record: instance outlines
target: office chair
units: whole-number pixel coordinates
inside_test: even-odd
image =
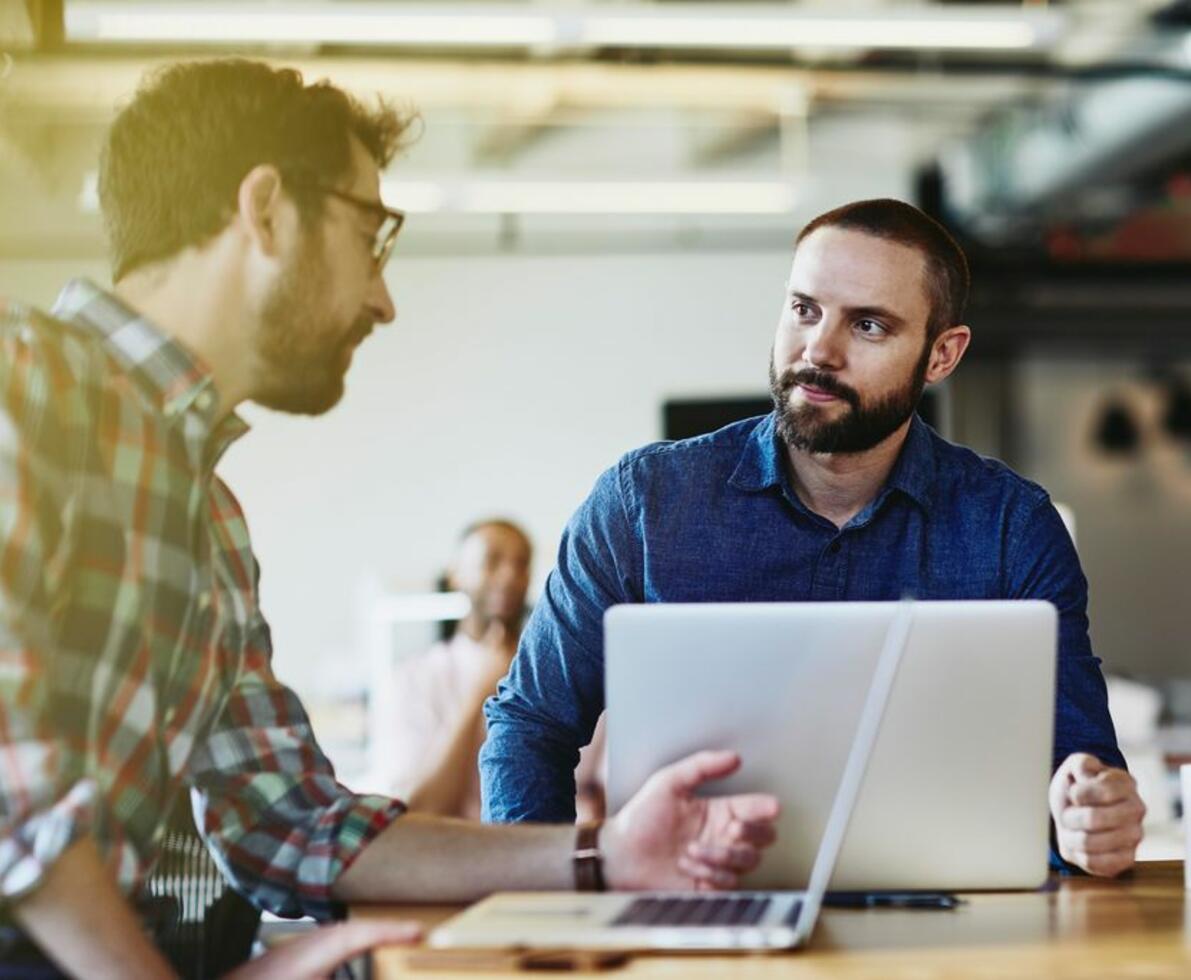
[[[260,912],[228,885],[215,864],[195,826],[188,793],[183,792],[177,797],[168,819],[157,864],[146,885],[156,941],[173,966],[185,980],[204,980],[221,976],[250,957],[259,925]]]

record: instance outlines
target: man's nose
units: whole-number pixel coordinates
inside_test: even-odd
[[[369,313],[374,322],[381,324],[391,323],[395,319],[396,313],[395,306],[381,272],[377,272],[373,277],[369,292],[366,298]]]
[[[843,367],[844,355],[843,332],[840,324],[828,318],[825,318],[807,332],[803,359],[816,367],[827,369],[838,369]]]

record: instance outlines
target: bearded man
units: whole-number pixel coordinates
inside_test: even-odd
[[[774,412],[693,439],[650,445],[629,453],[603,474],[564,532],[557,565],[525,630],[512,670],[486,708],[489,727],[481,761],[485,819],[502,822],[568,819],[573,812],[575,761],[604,707],[602,615],[612,604],[652,602],[895,600],[908,593],[922,599],[1043,599],[1059,609],[1058,688],[1050,805],[1055,834],[1052,857],[1094,874],[1116,875],[1133,865],[1144,809],[1115,742],[1104,682],[1088,640],[1087,585],[1071,540],[1046,492],[1002,465],[944,440],[914,413],[925,385],[940,383],[956,371],[972,335],[963,320],[970,275],[961,249],[938,223],[903,201],[854,202],[816,217],[799,234],[769,364]]]
[[[339,402],[354,352],[375,325],[393,321],[396,312],[382,274],[404,216],[380,198],[380,174],[400,145],[409,121],[383,106],[372,111],[330,83],[306,84],[297,71],[234,59],[169,65],[151,76],[117,116],[105,141],[98,190],[111,244],[113,290],[80,279],[66,285],[50,315],[0,302],[0,977],[161,978],[172,972],[135,909],[175,800],[191,796],[199,829],[229,882],[256,905],[282,915],[330,918],[340,903],[375,900],[463,901],[494,890],[585,886],[683,888],[734,883],[773,839],[778,801],[765,794],[701,798],[694,789],[738,767],[732,752],[703,752],[662,770],[604,827],[495,827],[407,812],[402,800],[353,792],[337,782],[300,702],[273,672],[270,632],[259,606],[259,571],[242,511],[214,468],[247,427],[234,410],[248,400],[283,411],[318,415]],[[243,968],[239,976],[321,976],[356,949],[413,938],[417,930],[399,923],[355,923],[327,930]]]

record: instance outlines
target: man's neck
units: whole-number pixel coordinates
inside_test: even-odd
[[[460,631],[481,646],[511,658],[516,651],[518,639],[518,631],[511,625],[497,618],[485,618],[471,613],[458,624]]]
[[[222,418],[250,395],[250,377],[253,360],[246,338],[250,335],[242,316],[243,305],[240,284],[220,275],[216,269],[194,256],[184,253],[164,267],[154,267],[132,273],[116,285],[114,290],[119,299],[172,338],[203,363],[211,373],[220,400],[219,413]]]
[[[908,434],[910,421],[872,449],[859,453],[818,454],[787,447],[787,452],[793,488],[801,501],[813,512],[842,527],[874,500],[894,467]]]

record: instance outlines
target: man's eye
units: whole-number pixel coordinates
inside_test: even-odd
[[[799,316],[809,316],[813,315],[813,309],[807,304],[800,302],[796,302],[792,305],[792,309],[795,314]]]
[[[888,332],[884,326],[878,322],[873,320],[866,319],[857,322],[857,330],[864,335],[873,337],[882,336]]]

